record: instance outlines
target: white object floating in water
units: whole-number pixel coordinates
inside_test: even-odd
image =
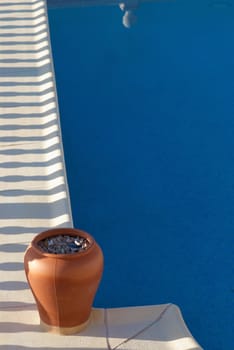
[[[131,28],[136,22],[137,21],[137,17],[135,14],[135,10],[138,8],[139,4],[139,0],[126,0],[126,1],[121,3],[119,6],[120,8],[124,13],[122,20],[123,25],[127,28]]]
[[[136,22],[137,21],[137,17],[132,10],[129,10],[125,12],[122,20],[123,25],[127,28],[131,28]]]

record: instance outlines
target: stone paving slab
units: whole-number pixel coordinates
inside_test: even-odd
[[[161,350],[201,350],[201,348],[192,336],[185,324],[179,308],[176,305],[170,304],[158,305],[139,307],[116,309],[109,309],[108,330],[109,342],[111,349],[134,350],[150,349]]]
[[[144,329],[154,322],[156,318],[164,312],[168,305],[157,305],[159,306],[139,307],[129,307],[127,313],[125,308],[107,309],[107,322],[109,325],[108,335],[111,348],[115,348],[121,344],[125,342],[126,339],[131,339],[138,334]]]

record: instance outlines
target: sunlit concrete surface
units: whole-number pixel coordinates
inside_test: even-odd
[[[57,100],[48,29],[46,2],[38,0],[9,0],[0,2],[0,177],[0,350],[78,349],[166,349],[195,350],[200,348],[187,329],[178,308],[173,305],[116,309],[93,309],[90,325],[79,335],[64,337],[41,332],[38,314],[24,274],[23,259],[24,251],[34,235],[47,228],[57,226],[72,226],[72,220],[69,195],[65,170]]]
[[[1,327],[1,342],[0,349],[16,350],[27,349],[37,350],[42,349],[88,349],[92,350],[107,349],[107,350],[114,349],[139,350],[143,349],[168,350],[197,350],[201,349],[189,332],[186,327],[181,316],[179,309],[173,305],[169,304],[168,305],[150,306],[144,307],[113,309],[93,309],[90,324],[85,330],[76,335],[68,336],[64,336],[48,333],[44,333],[40,328],[38,315],[34,305],[1,309],[0,323]]]

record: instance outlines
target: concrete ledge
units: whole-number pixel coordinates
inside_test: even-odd
[[[0,350],[24,350],[22,349],[41,350],[50,349],[57,350],[68,349],[99,350],[103,349],[112,350],[116,349],[135,350],[149,349],[154,350],[200,350],[202,349],[194,339],[184,323],[182,316],[178,307],[172,304],[148,306],[124,308],[112,309],[93,309],[89,326],[84,330],[76,335],[66,336],[44,332],[40,327],[40,320],[35,306],[29,304],[22,307],[2,307],[0,315]]]

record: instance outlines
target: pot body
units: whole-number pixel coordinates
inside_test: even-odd
[[[82,325],[86,325],[91,313],[92,306],[95,295],[102,276],[103,266],[103,257],[102,250],[91,236],[83,231],[71,228],[57,228],[43,232],[35,237],[26,251],[24,258],[25,273],[36,302],[42,324],[55,329],[74,330],[69,333],[75,333]],[[70,254],[51,254],[43,252],[37,243],[45,238],[65,234],[84,237],[88,240],[90,244],[87,250],[78,253]],[[66,331],[60,333],[66,334]]]

